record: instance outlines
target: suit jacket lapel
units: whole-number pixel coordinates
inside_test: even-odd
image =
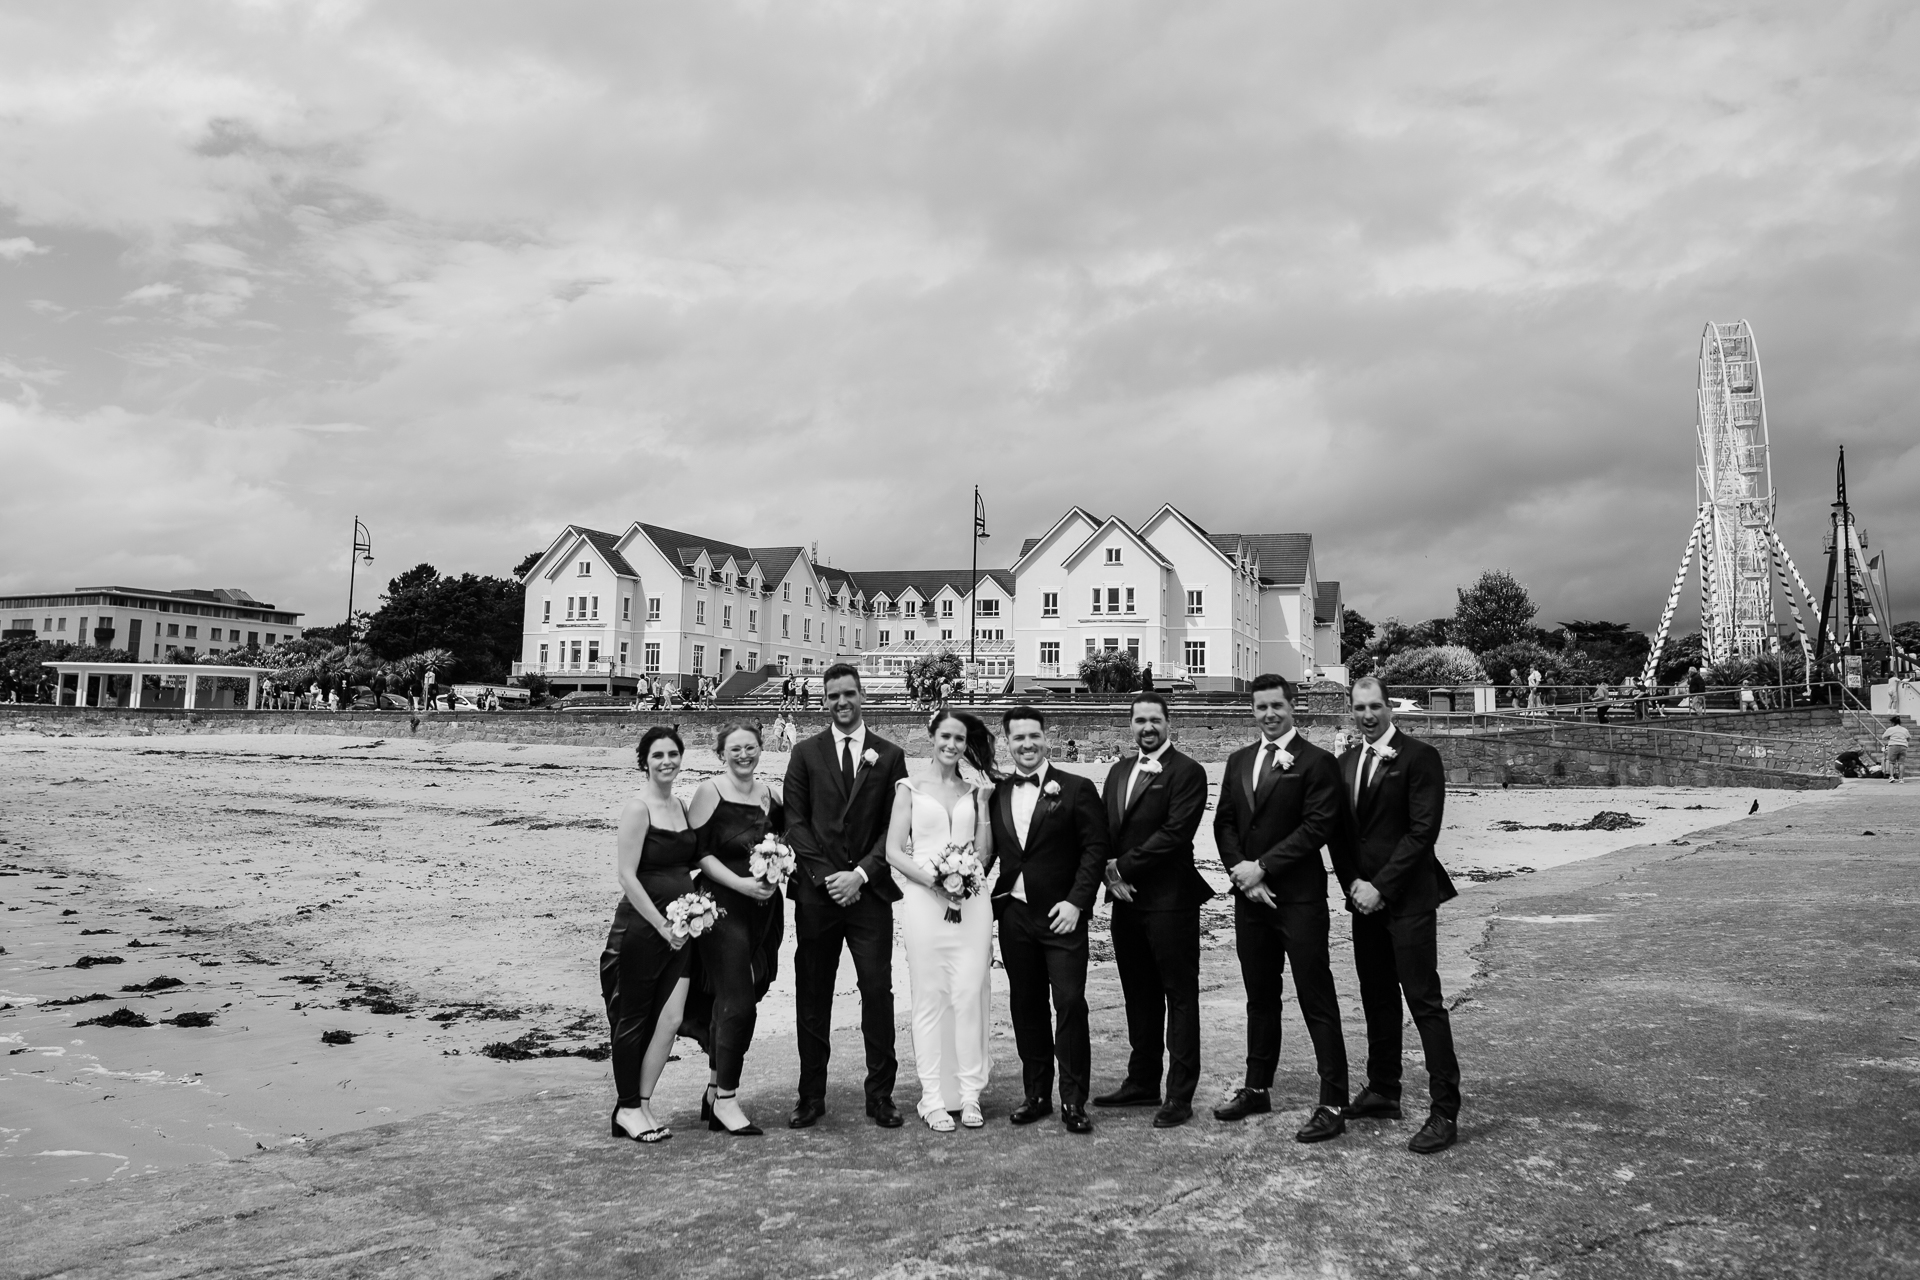
[[[1117,839],[1124,823],[1125,811],[1124,800],[1134,758],[1128,758],[1115,767],[1119,774],[1109,772],[1108,797],[1109,822],[1113,838]]]
[[[1026,847],[1031,845],[1041,825],[1055,806],[1055,800],[1046,794],[1043,786],[1041,793],[1037,799],[1034,811],[1029,824],[1027,838],[1022,844],[1023,853]]]
[[[1344,794],[1356,818],[1360,815],[1362,798],[1355,795],[1356,776],[1362,754],[1358,749],[1348,751],[1340,760]]]
[[[1247,812],[1250,819],[1257,804],[1258,796],[1257,789],[1249,782],[1249,767],[1246,760],[1235,758],[1230,759],[1229,767],[1235,775],[1245,798]],[[1257,743],[1251,749],[1254,759],[1259,760],[1264,743]],[[1236,778],[1229,778],[1228,783],[1234,782]]]
[[[1136,786],[1132,787],[1132,794],[1125,806],[1128,813],[1139,803],[1144,796],[1155,784],[1158,779],[1164,776],[1167,760],[1174,752],[1170,747],[1161,753],[1159,763],[1161,772],[1142,774]]]

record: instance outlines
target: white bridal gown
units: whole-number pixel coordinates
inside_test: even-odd
[[[962,903],[960,923],[946,921],[946,902],[932,891],[902,876],[901,927],[909,964],[913,1047],[923,1094],[917,1109],[922,1119],[940,1110],[956,1111],[969,1102],[977,1103],[988,1081],[992,908],[985,891]],[[896,783],[911,792],[911,849],[933,853],[949,842],[973,839],[977,813],[976,787],[948,811],[939,799],[922,794],[909,779]]]

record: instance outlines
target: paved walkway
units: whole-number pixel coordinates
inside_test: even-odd
[[[1460,1147],[1424,1161],[1403,1151],[1416,1122],[1358,1125],[1341,1141],[1305,1149],[1289,1140],[1298,1112],[1230,1128],[1204,1118],[1181,1131],[1151,1132],[1145,1112],[1103,1117],[1093,1138],[995,1124],[980,1133],[880,1132],[861,1122],[851,1080],[842,1081],[823,1129],[740,1141],[699,1131],[680,1113],[676,1140],[652,1150],[606,1139],[603,1096],[555,1093],[359,1133],[231,1165],[194,1169],[32,1202],[0,1225],[2,1276],[900,1276],[1911,1276],[1920,1275],[1920,1019],[1914,939],[1920,935],[1920,788],[1853,784],[1839,797],[1734,824],[1690,845],[1630,849],[1533,877],[1489,919],[1477,980],[1454,1015],[1468,1095]],[[1290,1021],[1281,1094],[1305,1095],[1304,1037]],[[1120,1014],[1103,999],[1095,1059],[1111,1062]]]

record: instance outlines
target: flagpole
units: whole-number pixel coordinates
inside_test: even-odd
[[[974,503],[972,537],[972,561],[969,600],[969,644],[968,677],[969,687],[977,678],[977,615],[978,549],[980,541],[990,535],[986,532],[984,506],[977,484],[974,488]]]

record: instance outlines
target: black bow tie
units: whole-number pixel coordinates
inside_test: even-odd
[[[1037,772],[1032,774],[1016,773],[1012,779],[1014,786],[1032,785],[1038,787],[1042,776]]]

